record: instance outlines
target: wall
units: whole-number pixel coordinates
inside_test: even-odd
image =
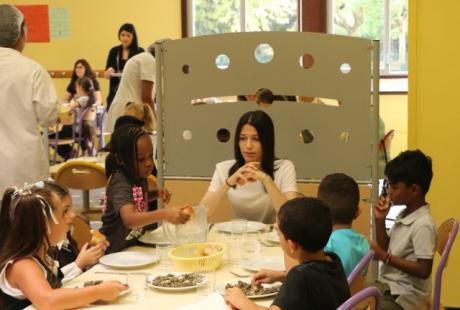
[[[460,108],[458,96],[460,64],[458,60],[460,45],[458,38],[458,13],[460,9],[460,0],[447,0],[440,2],[429,0],[409,0],[409,138],[409,147],[421,149],[433,158],[434,177],[428,197],[428,201],[432,204],[432,212],[438,225],[450,216],[460,219],[458,180],[460,173],[460,166],[458,161],[460,149],[458,141],[460,135],[459,122]],[[450,256],[449,264],[443,276],[442,296],[441,301],[446,306],[460,307],[460,299],[458,293],[458,276],[460,272],[460,243],[458,235]]]
[[[106,59],[110,48],[119,44],[117,35],[119,27],[126,22],[131,22],[136,26],[140,46],[146,47],[155,40],[166,37],[176,39],[181,37],[181,28],[180,1],[148,0],[138,0],[129,2],[118,0],[81,0],[77,1],[67,0],[37,0],[33,1],[21,0],[11,0],[7,2],[14,5],[35,4],[46,4],[50,7],[60,7],[67,8],[70,16],[70,36],[68,40],[52,40],[48,43],[30,43],[25,46],[24,54],[38,61],[48,70],[72,70],[74,62],[79,58],[84,58],[88,60],[95,71],[105,69]],[[54,79],[60,99],[63,98],[69,79]],[[103,99],[107,96],[108,83],[105,79],[100,79]]]

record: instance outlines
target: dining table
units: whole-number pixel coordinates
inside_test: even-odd
[[[207,242],[216,242],[223,245],[224,251],[220,267],[210,273],[214,278],[212,290],[214,297],[220,292],[219,299],[223,291],[217,289],[224,287],[227,282],[233,283],[238,280],[249,282],[256,269],[244,269],[245,262],[261,259],[262,267],[264,258],[277,259],[284,268],[283,252],[278,242],[273,242],[273,230],[272,226],[267,225],[263,230],[247,234],[248,239],[256,240],[258,247],[256,252],[244,257],[240,262],[230,262],[226,244],[233,243],[232,234],[219,230],[216,226],[210,225]],[[179,290],[163,290],[147,286],[142,299],[131,298],[136,292],[130,291],[111,302],[98,302],[82,307],[84,309],[103,309],[107,310],[114,309],[160,309],[164,310],[173,309],[205,309],[215,310],[212,306],[206,307],[203,302],[207,297],[200,294],[197,289]],[[109,280],[117,280],[125,284],[130,275],[142,275],[146,277],[138,277],[138,281],[145,281],[148,276],[162,275],[176,271],[172,260],[162,257],[158,262],[130,268],[109,266],[102,264],[103,257],[100,262],[63,286],[72,288],[81,287],[86,281]],[[138,245],[124,249],[120,254],[132,255],[136,253],[140,255],[151,255],[153,261],[158,252],[155,244],[145,244],[145,246]],[[273,301],[274,293],[271,296],[252,300],[261,306],[269,307]],[[153,233],[163,235],[162,225]],[[193,308],[194,303],[196,305],[201,302],[201,306]],[[136,283],[133,287],[138,287],[140,283]],[[32,305],[26,309],[35,309]]]

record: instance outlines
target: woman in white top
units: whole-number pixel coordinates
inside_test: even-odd
[[[272,120],[265,112],[259,110],[245,113],[240,119],[236,128],[234,148],[235,159],[218,163],[208,190],[201,202],[209,207],[209,214],[215,213],[224,196],[228,197],[231,206],[237,218],[243,218],[250,220],[271,223],[275,221],[276,213],[284,202],[296,197],[297,188],[295,167],[291,161],[283,159],[276,159],[274,141],[274,126]]]

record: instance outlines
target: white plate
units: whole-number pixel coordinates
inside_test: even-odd
[[[168,273],[158,274],[152,275],[148,277],[148,286],[159,290],[170,291],[183,291],[193,289],[197,287],[197,284],[191,286],[181,287],[169,287],[157,286],[152,284],[153,279],[154,279],[159,276],[165,276],[169,274],[172,274],[176,276],[187,274],[186,272],[166,272]],[[203,275],[203,280],[198,284],[203,284],[207,282],[207,277]]]
[[[264,223],[253,221],[248,221],[247,224],[247,232],[249,233],[253,233],[262,230],[266,228],[266,226]],[[228,233],[232,233],[232,223],[233,222],[230,221],[226,222],[218,223],[213,227],[216,229],[220,231]]]
[[[85,282],[81,282],[83,283],[79,283],[75,285],[65,286],[63,287],[70,288],[82,288],[86,287],[84,285]],[[131,292],[131,288],[128,287],[126,290],[120,292],[118,296],[120,297],[125,295]]]
[[[225,286],[228,284],[234,285],[237,284],[238,280],[233,280],[225,283],[221,283],[217,284],[216,289],[217,292],[222,295],[225,295]],[[251,299],[256,299],[274,296],[279,292],[274,292],[268,294],[258,295],[246,296]],[[271,287],[275,287],[279,288],[281,285],[280,281],[276,283],[270,284],[262,284],[262,286],[267,288]],[[243,282],[249,283],[251,282],[244,281]]]
[[[119,252],[106,255],[100,258],[99,262],[104,265],[111,267],[118,268],[130,268],[139,267],[151,264],[156,262],[160,259],[157,255],[153,255],[148,253],[129,251],[124,252]]]
[[[262,257],[246,260],[241,263],[241,266],[246,269],[252,271],[256,272],[263,268],[268,269],[280,271],[284,271],[285,270],[284,259],[283,257],[279,257],[273,256],[275,257]]]
[[[161,232],[157,229],[158,230],[150,231],[146,231],[138,240],[143,243],[148,244],[170,244],[171,242],[164,235],[161,228]]]
[[[279,236],[277,232],[275,231],[273,231],[266,234],[262,237],[265,241],[268,241],[274,243],[280,243],[279,238]]]

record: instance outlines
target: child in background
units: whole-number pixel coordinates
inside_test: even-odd
[[[155,122],[155,118],[152,110],[150,106],[146,104],[142,103],[128,102],[125,107],[124,115],[129,115],[134,117],[138,119],[139,120],[144,121],[144,125],[143,126],[144,130],[150,133],[154,131],[156,126]]]
[[[359,216],[359,188],[354,179],[342,173],[329,174],[321,181],[318,191],[318,198],[327,204],[331,211],[333,226],[333,231],[324,250],[328,252],[334,252],[339,256],[347,276],[352,272],[354,268],[369,250],[369,244],[366,238],[362,235],[357,233],[352,227],[352,221]]]
[[[372,242],[372,248],[375,252],[375,257],[383,262],[381,266],[377,282],[370,284],[378,287],[382,293],[382,300],[381,309],[419,309],[425,306],[431,292],[431,272],[436,246],[437,229],[428,204],[425,199],[433,176],[431,159],[419,150],[403,152],[387,164],[385,171],[389,186],[387,190],[388,197],[382,195],[375,208],[375,216],[377,243]],[[387,234],[385,224],[386,217],[392,204],[397,205],[406,205],[406,209],[399,214],[390,232]]]
[[[106,191],[106,208],[102,218],[103,225],[100,231],[107,237],[110,245],[106,252],[110,253],[119,251],[126,247],[137,243],[137,238],[143,233],[143,227],[149,224],[164,220],[174,224],[183,224],[189,219],[189,215],[182,210],[190,206],[164,208],[153,211],[148,211],[148,202],[149,204],[147,177],[151,174],[153,166],[153,154],[152,143],[148,134],[140,127],[130,124],[126,124],[116,129],[112,136],[109,148],[110,153],[106,159],[106,173],[108,180],[108,185]],[[167,204],[166,200],[162,197],[163,201]]]
[[[96,139],[96,109],[90,109],[96,104],[95,90],[91,79],[87,77],[82,77],[76,80],[76,91],[77,97],[74,102],[70,104],[70,108],[78,110],[77,118],[81,120],[82,128],[75,128],[77,135],[81,137],[81,141],[80,143],[83,153],[88,153],[88,155],[93,155],[93,149]]]
[[[31,304],[40,309],[66,309],[79,307],[99,300],[110,301],[116,299],[120,292],[128,288],[119,282],[111,281],[88,287],[76,289],[69,289],[61,288],[62,273],[58,269],[53,259],[47,255],[50,246],[55,246],[64,239],[71,221],[72,211],[70,207],[58,202],[58,196],[51,193],[54,204],[49,204],[44,198],[28,189],[9,188],[4,192],[0,214],[0,234],[1,238],[0,249],[0,269],[1,309],[21,309]]]
[[[70,232],[68,230],[66,239],[56,247],[52,247],[50,250],[54,253],[54,258],[58,261],[60,269],[64,275],[62,282],[64,283],[69,281],[82,273],[87,268],[96,264],[101,256],[103,256],[108,245],[107,241],[99,243],[96,245],[89,247],[89,243],[86,243],[82,246],[80,251],[78,251],[77,245]],[[72,200],[71,195],[68,189],[53,181],[43,181],[35,184],[37,188],[33,191],[46,199],[50,204],[57,203],[61,204],[64,209],[68,209],[70,218],[73,220],[76,216],[72,209]],[[58,206],[54,206],[55,210]]]
[[[293,267],[288,273],[270,270],[261,270],[253,276],[252,284],[257,285],[279,281],[284,282],[269,309],[273,310],[321,309],[328,310],[335,309],[350,297],[349,289],[343,268],[337,255],[333,253],[324,253],[323,249],[329,239],[332,229],[332,223],[328,207],[320,200],[313,198],[296,198],[286,202],[279,210],[275,226],[279,234],[281,247],[285,253],[298,262],[298,266]],[[246,297],[239,288],[231,288],[226,290],[225,301],[234,308],[243,310],[250,309],[267,309],[258,306]]]

